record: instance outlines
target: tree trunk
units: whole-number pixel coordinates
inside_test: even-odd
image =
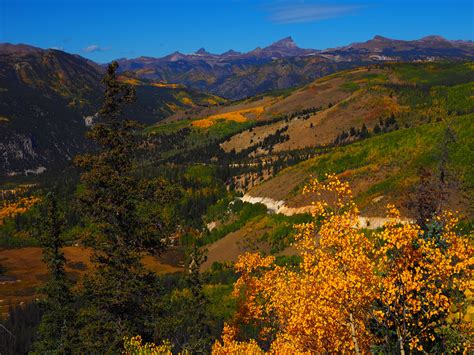
[[[405,355],[405,353],[403,343],[403,339],[399,328],[397,326],[397,334],[399,343],[400,353],[401,355]]]
[[[353,321],[353,316],[351,312],[349,315],[350,319],[350,323],[351,333],[352,338],[355,348],[355,353],[358,355],[360,355],[360,351],[356,336],[355,331],[355,329]]]

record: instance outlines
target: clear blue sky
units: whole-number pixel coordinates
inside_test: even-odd
[[[416,39],[427,35],[438,34],[450,39],[473,39],[474,25],[473,0],[420,1],[370,0],[325,1],[245,0],[216,0],[212,1],[184,0],[114,0],[0,0],[0,42],[24,43],[44,48],[57,48],[101,62],[123,57],[131,58],[139,56],[162,56],[178,50],[184,53],[192,53],[202,46],[212,53],[221,53],[231,48],[240,51],[247,51],[259,46],[263,47],[283,37],[292,36],[300,47],[321,49],[344,45],[351,42],[364,41],[377,35],[400,39]]]

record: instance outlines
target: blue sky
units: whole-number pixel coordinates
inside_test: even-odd
[[[184,53],[191,53],[202,47],[213,53],[221,53],[231,48],[240,51],[247,51],[259,46],[263,47],[283,37],[292,36],[300,47],[321,49],[345,45],[352,42],[364,41],[377,35],[400,39],[416,39],[427,35],[438,34],[450,39],[474,39],[473,0],[422,1],[418,0],[319,1],[253,0],[216,0],[212,1],[184,0],[129,0],[0,0],[0,42],[24,43],[44,48],[57,48],[101,62],[123,57],[131,58],[139,56],[162,56],[178,50]]]

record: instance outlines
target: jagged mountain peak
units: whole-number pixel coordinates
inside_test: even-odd
[[[273,49],[282,48],[291,49],[298,48],[296,44],[291,36],[288,36],[271,44],[270,46],[266,47],[266,49]]]
[[[390,39],[390,38],[379,35],[375,35],[372,40],[375,41],[392,41],[392,39]]]
[[[186,58],[186,55],[178,51],[176,51],[172,53],[165,57],[163,58],[169,61],[175,61]]]
[[[195,54],[202,55],[210,55],[210,53],[205,50],[206,49],[202,47],[196,51]]]
[[[241,54],[241,53],[231,49],[229,49],[229,50],[221,54],[222,56],[237,55]]]

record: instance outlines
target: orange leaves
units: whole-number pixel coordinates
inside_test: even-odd
[[[182,103],[188,106],[190,106],[194,107],[195,105],[193,101],[188,97],[182,97],[180,100]]]
[[[220,120],[228,120],[238,122],[247,122],[247,116],[253,116],[257,118],[262,114],[265,110],[263,106],[247,109],[212,115],[202,119],[191,122],[193,126],[204,128],[210,127]]]
[[[260,267],[267,267],[271,266],[275,258],[272,256],[270,256],[263,258],[260,255],[252,253],[245,253],[239,257],[238,261],[235,263],[235,267],[236,271],[241,272],[250,272]]]
[[[317,200],[312,203],[314,207],[312,214],[315,216],[329,217],[344,211],[348,211],[355,215],[358,214],[358,210],[352,200],[352,192],[348,183],[340,180],[333,174],[328,174],[325,181],[321,182],[316,179],[311,179],[309,183],[303,188],[303,194],[309,193],[313,193],[317,196]]]
[[[0,225],[2,225],[4,219],[13,217],[16,215],[24,213],[30,209],[30,208],[41,200],[40,198],[33,196],[28,197],[24,197],[20,198],[15,201],[11,202],[5,200],[0,208]]]
[[[312,180],[303,193],[315,193],[319,198],[314,203],[313,216],[320,220],[296,226],[298,233],[295,244],[302,259],[299,269],[276,266],[272,257],[263,258],[256,254],[244,254],[235,265],[240,277],[234,286],[235,295],[241,296],[240,310],[234,320],[234,327],[228,327],[224,335],[224,344],[216,343],[213,350],[217,353],[262,351],[255,339],[248,342],[236,341],[244,335],[239,333],[238,325],[251,324],[259,329],[258,340],[269,345],[269,353],[340,352],[369,352],[373,344],[394,341],[386,337],[376,338],[383,333],[399,334],[398,344],[413,350],[424,351],[424,345],[436,338],[454,306],[462,309],[462,304],[455,303],[454,295],[462,294],[469,288],[470,272],[473,267],[473,249],[467,240],[459,237],[454,231],[456,220],[452,213],[446,213],[434,219],[437,224],[432,231],[425,232],[417,224],[400,224],[400,212],[393,206],[388,206],[389,221],[382,230],[368,237],[358,226],[358,210],[352,200],[352,194],[348,184],[339,180],[332,174],[323,182]],[[372,333],[374,321],[380,328],[378,333]],[[458,329],[465,329],[467,324],[460,324]]]
[[[242,296],[244,302],[241,302],[239,306],[240,310],[239,315],[240,322],[245,323],[252,321],[264,321],[266,316],[265,302],[262,302],[262,297],[268,284],[261,277],[262,273],[264,273],[262,269],[267,268],[272,265],[274,261],[274,257],[270,256],[263,259],[259,254],[253,253],[245,253],[244,255],[240,256],[235,265],[236,269],[241,275],[234,285],[233,295],[236,297]]]
[[[161,88],[167,88],[174,89],[183,88],[186,86],[179,84],[163,82],[155,82],[149,83],[136,78],[120,75],[118,78],[119,81],[123,83],[135,86],[144,85],[148,85]]]
[[[153,83],[150,85],[157,87],[162,87],[175,89],[180,88],[184,88],[184,86],[179,84],[171,83],[162,82],[160,83]],[[184,103],[186,104],[187,103],[183,101],[183,103]]]
[[[169,355],[173,354],[172,349],[171,343],[166,341],[162,345],[158,345],[151,343],[143,343],[142,338],[139,336],[129,338],[127,337],[124,338],[124,349],[123,354],[128,355]]]
[[[461,238],[454,233],[453,229],[457,221],[450,212],[436,217],[432,223],[434,230],[423,231],[420,227],[414,224],[407,224],[401,225],[395,221],[401,214],[391,205],[390,212],[393,218],[377,236],[382,246],[377,250],[378,269],[383,275],[379,280],[379,298],[385,306],[385,312],[377,312],[377,317],[388,325],[398,329],[404,341],[408,343],[411,349],[424,350],[422,343],[429,341],[448,317],[454,305],[454,298],[448,296],[456,293],[465,293],[470,277],[469,271],[474,265],[472,256],[474,250],[467,240]]]
[[[213,345],[212,352],[214,354],[224,355],[231,354],[265,354],[262,350],[254,340],[250,340],[249,342],[240,342],[235,340],[236,332],[232,327],[225,323],[223,331],[222,338],[223,343],[217,342]]]
[[[201,120],[197,120],[191,123],[195,127],[203,128],[207,128],[214,125],[215,121],[208,119],[199,119]]]
[[[363,336],[368,333],[365,327],[368,311],[375,297],[375,280],[372,264],[365,252],[371,248],[371,244],[362,232],[354,228],[356,210],[350,199],[351,193],[348,185],[331,176],[326,183],[319,183],[314,179],[304,191],[311,192],[324,191],[334,193],[335,210],[331,210],[331,205],[321,202],[319,211],[325,217],[319,229],[314,222],[297,226],[298,234],[296,246],[301,252],[302,260],[301,271],[274,266],[270,270],[272,259],[246,253],[237,263],[235,268],[242,273],[234,288],[245,291],[245,303],[241,309],[237,319],[262,323],[274,327],[275,338],[271,347],[271,352],[280,353],[285,349],[291,349],[290,353],[326,351],[353,351],[355,347],[354,338],[362,349],[368,350],[370,345],[370,337]],[[262,267],[268,269],[250,276],[248,272],[253,272]],[[349,324],[352,316],[355,335],[351,334]],[[277,321],[270,322],[270,318]]]
[[[141,81],[135,78],[124,76],[119,76],[118,79],[121,82],[127,84],[136,86],[137,85],[141,85],[142,83]]]

